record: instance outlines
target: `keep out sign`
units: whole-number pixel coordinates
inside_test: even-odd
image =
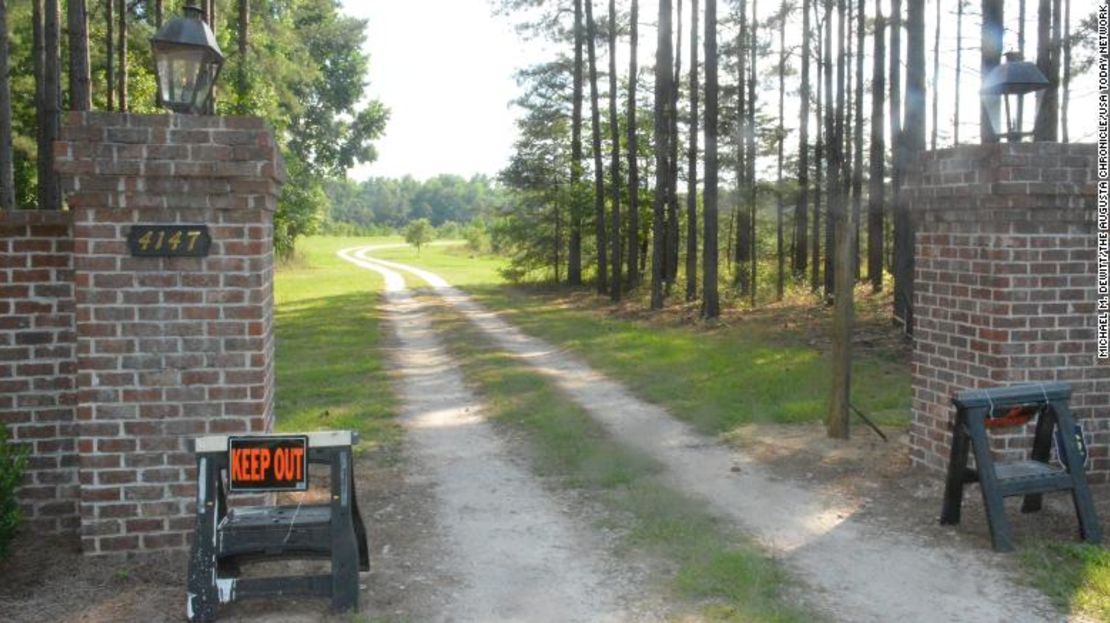
[[[229,438],[230,466],[230,487],[232,491],[282,491],[307,489],[307,453],[308,445],[306,436],[245,436]]]

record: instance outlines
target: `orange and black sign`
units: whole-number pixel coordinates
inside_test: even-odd
[[[296,436],[259,436],[231,437],[229,441],[230,461],[230,487],[232,491],[274,491],[305,490],[307,486],[308,444],[306,435]]]

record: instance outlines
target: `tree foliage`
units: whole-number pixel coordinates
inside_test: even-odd
[[[249,10],[240,12],[239,0],[215,0],[214,34],[226,58],[223,77],[217,87],[216,115],[237,114],[261,116],[274,128],[290,174],[275,216],[275,244],[279,253],[290,252],[297,237],[314,232],[327,213],[328,196],[323,189],[328,176],[344,176],[350,165],[375,159],[373,143],[383,132],[389,112],[380,102],[364,100],[369,61],[362,48],[365,38],[365,21],[341,15],[339,0],[250,0]],[[92,109],[124,109],[136,113],[161,113],[156,103],[150,39],[157,27],[154,2],[111,3],[113,7],[126,6],[126,30],[119,29],[119,14],[114,14],[113,45],[108,46],[107,2],[86,2]],[[36,132],[38,126],[32,46],[32,3],[17,2],[8,4],[12,105],[12,133],[16,204],[25,208],[39,207]],[[126,51],[126,88],[112,90],[109,84],[109,61],[116,70],[123,68],[118,59],[110,59],[109,52]],[[239,46],[239,15],[248,17],[249,45]],[[124,91],[128,99],[124,106],[114,97]],[[124,32],[126,46],[119,45],[119,33]],[[171,17],[168,7],[163,19]]]
[[[406,225],[404,232],[404,237],[407,243],[415,247],[419,254],[421,247],[434,239],[435,235],[435,231],[430,221],[426,218],[419,218]]]

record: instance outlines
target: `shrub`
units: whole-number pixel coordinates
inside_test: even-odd
[[[422,246],[433,239],[434,229],[428,219],[424,218],[420,218],[409,223],[404,230],[404,236],[407,243],[415,247],[419,253]]]
[[[20,509],[16,499],[16,490],[21,483],[27,460],[27,453],[25,449],[9,442],[6,426],[0,425],[0,559],[6,555],[8,546],[14,537],[22,518]]]

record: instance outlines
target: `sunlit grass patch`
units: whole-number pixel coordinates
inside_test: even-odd
[[[350,429],[360,432],[363,448],[391,445],[399,439],[399,427],[392,421],[396,405],[382,357],[379,330],[380,319],[378,305],[382,279],[375,273],[358,268],[338,258],[336,250],[382,240],[343,238],[310,238],[298,242],[298,254],[290,261],[278,267],[275,282],[275,316],[276,428],[281,431],[308,431],[326,429]]]
[[[1110,621],[1110,550],[1103,546],[1074,543],[1050,543],[1046,542],[1024,548],[1021,555],[1031,582],[1050,597],[1056,605],[1066,612],[1085,615],[1100,621]]]

